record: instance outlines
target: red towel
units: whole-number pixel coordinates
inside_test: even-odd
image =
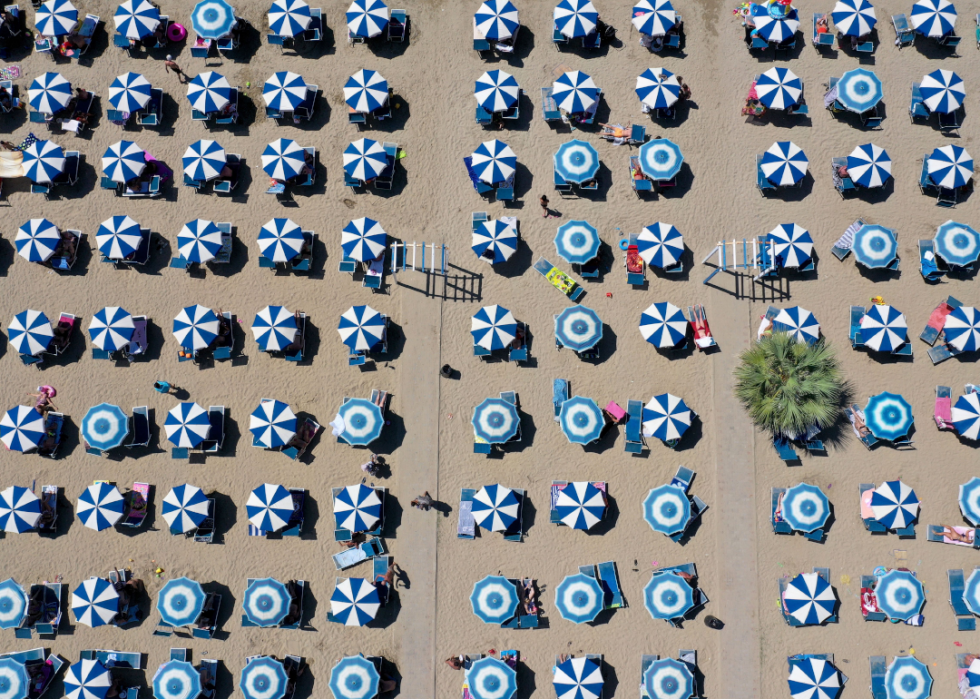
[[[871,588],[861,588],[861,599],[862,613],[865,617],[870,613],[879,612],[876,596],[874,592]]]
[[[930,317],[927,326],[940,331],[944,328],[945,317],[954,309],[945,302],[943,302],[935,308]]]

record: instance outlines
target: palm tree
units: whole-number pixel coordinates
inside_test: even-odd
[[[735,369],[735,395],[749,413],[755,424],[777,435],[793,436],[801,435],[814,426],[825,428],[836,422],[840,415],[839,403],[845,388],[843,379],[833,350],[822,341],[812,345],[797,342],[793,337],[785,333],[775,333],[764,338],[740,355],[741,364]]]

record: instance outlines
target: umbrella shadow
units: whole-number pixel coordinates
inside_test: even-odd
[[[307,631],[317,631],[317,628],[311,624],[316,617],[318,606],[318,600],[312,590],[307,580],[303,594],[303,608],[301,611],[303,620],[300,626],[300,630]]]
[[[404,419],[398,414],[389,409],[385,415],[385,424],[379,438],[372,446],[372,450],[377,453],[389,456],[402,445],[405,437],[406,431]]]
[[[682,281],[689,281],[690,277],[690,272],[694,265],[694,255],[692,250],[684,244],[684,249],[678,260],[682,271],[669,273],[660,267],[650,266],[651,270],[655,276],[663,280]]]
[[[15,246],[5,239],[0,239],[0,277],[4,277],[8,276],[9,270],[17,258]]]
[[[307,699],[314,696],[314,690],[315,676],[306,658],[303,658],[304,662],[303,666],[304,670],[302,676],[296,681],[295,690],[293,697],[295,699]],[[306,593],[309,594],[309,589]]]
[[[87,161],[84,155],[80,155],[78,163],[78,178],[74,186],[69,187],[61,186],[53,188],[51,191],[54,200],[58,200],[69,201],[79,199],[94,191],[96,182],[99,177],[96,172],[94,166]]]
[[[914,36],[913,46],[921,55],[928,59],[933,60],[945,59],[950,57],[951,53],[955,53],[956,50],[940,45],[935,38],[926,37],[916,33]]]
[[[398,498],[389,491],[386,493],[384,505],[384,526],[382,532],[382,536],[386,538],[397,539],[397,531],[401,524],[404,512],[403,507]],[[371,485],[373,488],[373,481]]]
[[[215,500],[215,514],[214,518],[215,522],[215,543],[223,544],[225,535],[229,531],[234,527],[237,522],[237,508],[231,498],[227,495],[217,492],[211,492],[208,497]]]
[[[521,516],[519,520],[523,535],[526,536],[535,523],[537,511],[526,491],[524,496],[519,496],[520,502],[520,512]]]
[[[537,688],[536,683],[536,673],[524,662],[518,662],[516,670],[517,685],[518,689],[516,696],[520,699],[530,699],[534,694]]]
[[[507,442],[499,446],[501,450],[492,452],[490,456],[499,455],[498,458],[502,458],[504,453],[519,453],[532,446],[536,435],[537,428],[533,416],[525,412],[518,407],[518,414],[520,425],[521,441]]]
[[[703,424],[699,416],[692,412],[692,419],[689,427],[680,438],[674,449],[675,452],[681,452],[691,449],[700,441],[703,434]]]
[[[382,121],[372,118],[369,122],[371,129],[380,132],[390,133],[403,130],[411,116],[411,103],[402,95],[398,93],[393,93],[389,99],[389,103],[391,110],[391,117]]]
[[[254,58],[262,44],[262,35],[260,31],[245,19],[238,17],[238,25],[240,29],[239,38],[239,46],[235,48],[228,54],[220,54],[223,60],[229,60],[236,64],[241,64],[248,63]]]
[[[808,170],[804,177],[796,187],[780,186],[773,192],[768,192],[768,197],[780,199],[787,202],[796,202],[801,201],[812,192],[814,184],[814,179],[811,172]]]
[[[860,274],[867,279],[876,283],[900,279],[901,273],[900,269],[891,270],[885,269],[872,269],[856,263],[858,269]]]
[[[504,207],[513,206],[517,208],[523,208],[524,203],[518,200],[526,197],[533,187],[534,175],[524,164],[518,161],[515,168],[514,187],[515,202],[504,202]]]
[[[326,22],[321,22],[321,41],[306,41],[300,35],[293,40],[294,46],[293,53],[284,55],[294,55],[306,59],[315,59],[325,55],[329,55],[334,53],[336,49],[335,32]]]
[[[532,267],[533,252],[528,243],[524,238],[519,238],[519,243],[513,255],[508,259],[502,263],[490,266],[496,275],[507,279],[520,277]]]
[[[388,596],[375,618],[366,624],[366,628],[379,629],[384,629],[389,627],[396,622],[402,607],[399,593],[392,587],[383,586],[378,591],[382,597]]]
[[[214,699],[229,699],[234,693],[235,678],[231,672],[220,659],[218,661],[216,669],[214,695]],[[221,640],[225,640],[225,632],[222,632],[222,636]],[[218,638],[217,631],[214,638]]]
[[[603,323],[603,332],[602,337],[597,345],[599,355],[596,359],[582,357],[579,355],[585,363],[593,365],[598,365],[603,363],[611,357],[616,351],[618,344],[618,336],[609,324]]]
[[[57,538],[68,533],[75,520],[74,503],[65,496],[65,489],[58,485],[57,500],[57,518],[55,522],[55,527],[53,532],[47,532],[41,535],[47,538]]]
[[[221,603],[215,621],[215,631],[212,637],[217,640],[226,640],[229,636],[229,632],[224,629],[231,624],[236,603],[236,597],[229,586],[215,581],[202,584],[202,589],[206,595],[212,593],[218,593],[221,597]]]
[[[600,161],[595,177],[598,187],[596,190],[590,190],[584,189],[580,186],[575,189],[575,193],[581,198],[591,201],[606,201],[608,193],[611,188],[613,183],[612,172],[604,162]]]
[[[221,264],[209,263],[208,266],[210,273],[216,276],[227,277],[241,272],[245,267],[249,259],[249,251],[248,246],[237,237],[238,230],[237,226],[232,226],[231,243],[232,248],[228,264]]]
[[[180,116],[181,108],[177,100],[164,89],[161,102],[161,115],[159,121],[161,122],[159,126],[148,128],[144,127],[145,130],[157,132],[160,136],[173,136],[176,132],[176,125]]]
[[[866,203],[871,204],[884,202],[891,196],[894,191],[894,178],[889,178],[882,186],[870,188],[858,186],[855,190],[855,197]]]
[[[598,440],[583,447],[583,452],[600,454],[605,452],[614,446],[619,435],[619,431],[614,425],[607,425],[604,429]]]
[[[668,199],[683,197],[693,186],[695,176],[688,163],[684,162],[674,179],[675,185],[669,186],[655,185],[655,195]]]
[[[587,534],[591,536],[603,536],[613,529],[617,524],[620,513],[617,500],[613,496],[606,494],[606,509],[603,518],[587,531]]]

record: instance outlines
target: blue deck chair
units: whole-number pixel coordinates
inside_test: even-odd
[[[905,14],[891,15],[892,24],[896,34],[896,43],[900,49],[905,46],[911,45],[914,41],[915,35],[914,30],[910,27],[908,18]]]
[[[814,13],[812,23],[812,42],[816,50],[820,51],[823,47],[833,47],[834,43],[834,35],[828,31],[821,33],[817,31],[817,26],[818,20],[826,19],[826,14],[822,13]]]
[[[869,612],[865,617],[865,621],[884,622],[888,620],[887,615],[880,611],[878,612]],[[872,575],[861,575],[861,588],[873,588],[876,581],[876,578]],[[874,687],[874,671],[872,674],[872,687]],[[884,665],[882,665],[882,678],[884,674]],[[878,697],[878,693],[873,696]],[[882,695],[882,699],[884,699],[884,695]],[[882,664],[884,660],[882,657]]]
[[[565,180],[558,172],[557,170],[554,170],[554,178],[553,176],[555,190],[559,192],[563,196],[567,193],[571,193],[572,189],[572,185]]]
[[[788,439],[781,437],[777,437],[772,440],[773,446],[779,455],[779,457],[785,462],[793,462],[799,460],[799,456]]]
[[[947,577],[949,588],[950,604],[954,612],[957,616],[972,616],[972,613],[967,606],[964,600],[965,584],[964,573],[962,569],[952,569],[947,571]]]
[[[920,90],[920,83],[913,82],[911,89],[911,98],[909,110],[911,123],[915,123],[915,119],[923,119],[927,120],[931,118],[931,112],[925,106]]]
[[[938,281],[945,275],[945,271],[939,269],[936,261],[934,240],[918,240],[920,267],[920,273],[926,281]]]
[[[763,196],[765,196],[767,191],[776,189],[776,185],[773,184],[768,180],[763,172],[761,165],[763,157],[763,154],[757,154],[756,158],[757,170],[757,186]]]
[[[627,408],[628,418],[626,425],[625,436],[625,452],[635,454],[642,454],[645,447],[642,434],[642,413],[643,405],[642,401],[636,400],[629,400]]]
[[[694,471],[683,466],[679,466],[669,485],[682,489],[686,493],[688,491],[695,475]]]
[[[553,384],[553,394],[554,420],[558,422],[562,407],[565,401],[569,399],[569,390],[568,381],[564,379],[554,379]]]
[[[886,660],[885,656],[870,656],[869,660],[871,680],[871,688],[873,699],[886,699],[889,695],[886,688],[885,681],[887,670]]]
[[[543,118],[546,122],[557,121],[561,121],[561,114],[553,97],[553,87],[541,87],[541,96],[542,114]]]
[[[569,38],[562,34],[557,25],[558,24],[553,24],[553,35],[552,39],[556,49],[561,50],[561,44],[569,44]]]
[[[845,193],[856,191],[856,185],[850,177],[841,177],[841,182],[839,185],[835,183],[835,187],[842,198],[845,198]],[[832,159],[832,172],[836,172],[837,168],[842,167],[840,166],[846,167],[847,163],[847,157],[836,157]]]
[[[776,516],[780,503],[780,499],[786,492],[787,488],[771,488],[771,522],[774,533],[779,534],[792,534],[793,530],[791,526],[784,521],[777,521]]]
[[[482,197],[494,191],[494,188],[481,180],[475,171],[472,166],[472,156],[468,156],[463,158],[464,163],[469,177],[474,188]]]
[[[865,314],[865,310],[863,306],[850,306],[850,313],[849,338],[852,344],[852,348],[863,347],[863,342],[861,338],[861,321]]]
[[[927,354],[934,365],[941,363],[956,355],[947,344],[941,344],[928,349]]]
[[[938,188],[929,175],[927,164],[928,154],[922,158],[922,168],[920,173],[919,186],[921,193],[928,195],[934,195],[938,194]]]
[[[605,599],[604,608],[609,609],[623,608],[627,606],[621,591],[616,564],[614,561],[609,561],[598,564],[596,568],[598,579],[602,585]]]
[[[475,117],[476,122],[482,126],[490,126],[492,123],[492,113],[481,106],[476,106]]]
[[[884,525],[877,521],[874,517],[863,519],[864,527],[873,534],[886,534],[888,530]],[[859,485],[859,494],[862,495],[869,490],[873,490],[876,486],[873,484],[865,484],[867,483]]]
[[[475,539],[475,521],[472,514],[472,504],[476,493],[476,489],[462,488],[460,498],[459,518],[457,530],[457,538],[464,539]]]

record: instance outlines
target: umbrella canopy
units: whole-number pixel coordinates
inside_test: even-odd
[[[872,350],[882,352],[893,352],[908,341],[906,316],[892,306],[882,304],[880,305],[872,305],[870,309],[861,320],[861,338],[863,343]]]
[[[109,96],[110,104],[117,110],[128,113],[136,111],[146,106],[151,97],[151,84],[143,75],[133,72],[129,72],[115,78],[109,88]]]
[[[369,351],[383,341],[385,330],[385,319],[379,312],[367,305],[353,306],[341,315],[338,330],[344,344],[356,352]]]
[[[663,268],[674,267],[680,260],[685,248],[682,235],[673,225],[657,222],[641,230],[636,239],[637,243],[638,253],[643,260],[652,266]]]
[[[93,628],[110,623],[119,610],[119,596],[112,584],[106,579],[95,577],[91,577],[80,584],[72,593],[71,608],[77,622]]]
[[[472,167],[478,176],[480,180],[492,185],[509,180],[514,174],[517,161],[516,155],[510,146],[495,138],[494,140],[481,143],[472,154]]]
[[[200,488],[189,484],[183,484],[173,487],[162,501],[161,514],[169,526],[171,534],[184,534],[198,528],[209,515],[209,500]]]
[[[632,9],[632,23],[640,33],[652,36],[663,36],[676,25],[676,13],[669,0],[638,0]]]
[[[268,13],[268,19],[270,30],[273,34],[284,37],[294,37],[305,31],[310,25],[312,21],[311,11],[305,0],[275,0],[272,4]]]
[[[685,531],[691,520],[692,515],[690,502],[685,492],[681,488],[667,484],[650,490],[643,504],[644,519],[654,531],[671,536]]]
[[[948,145],[935,149],[928,157],[926,161],[927,171],[931,180],[940,187],[954,189],[965,185],[972,178],[974,171],[974,162],[971,155],[963,148],[955,145]]]
[[[506,261],[515,253],[519,240],[514,226],[497,219],[482,222],[472,235],[472,249],[478,257],[484,258],[494,264]]]
[[[603,337],[603,323],[595,311],[585,306],[571,306],[564,309],[555,319],[555,332],[556,340],[559,344],[576,352],[583,352],[596,346]]]
[[[844,36],[863,37],[869,34],[877,22],[875,10],[871,3],[866,0],[837,0],[831,14],[836,29]]]
[[[359,113],[370,113],[387,103],[389,96],[387,80],[377,71],[362,69],[350,76],[344,86],[343,90],[345,101],[350,108]]]
[[[25,176],[39,184],[50,183],[60,174],[64,171],[65,163],[65,157],[63,149],[53,142],[44,139],[35,141],[23,151],[23,164]]]
[[[129,433],[129,418],[120,407],[106,403],[102,403],[89,409],[81,421],[81,434],[86,443],[92,448],[105,452],[122,445]]]
[[[755,87],[760,101],[769,109],[783,110],[798,104],[803,92],[803,84],[799,77],[789,69],[780,67],[774,67],[762,73],[756,82]]]
[[[44,313],[29,309],[16,314],[8,327],[8,341],[18,353],[26,355],[36,355],[47,350],[54,333],[50,322]]]
[[[788,141],[774,143],[763,155],[760,164],[763,173],[769,182],[777,186],[789,186],[801,181],[805,177],[808,167],[808,160],[804,152],[795,143]]]
[[[356,37],[372,38],[381,34],[389,22],[389,8],[380,0],[354,0],[346,14],[347,25],[352,35]]]
[[[112,677],[110,671],[98,660],[83,659],[69,666],[64,679],[65,696],[69,699],[105,699],[112,684]]]
[[[261,530],[268,532],[275,532],[285,528],[294,512],[294,505],[292,496],[285,486],[265,483],[252,491],[246,503],[246,509],[249,521]]]
[[[574,529],[587,530],[596,524],[604,517],[606,505],[604,494],[596,486],[589,482],[571,482],[559,491],[554,507],[560,522]]]
[[[767,241],[774,243],[774,255],[782,266],[797,268],[804,266],[812,259],[813,241],[808,231],[795,223],[788,223],[779,225],[768,234]]]
[[[474,614],[485,623],[492,624],[500,624],[516,615],[519,600],[515,584],[503,576],[495,575],[490,575],[474,584],[470,599]]]
[[[60,243],[60,231],[53,223],[44,218],[35,218],[26,222],[18,229],[15,239],[15,243],[18,253],[27,260],[34,262],[43,262],[51,257]]]
[[[352,260],[364,262],[374,260],[383,256],[387,243],[387,234],[377,221],[363,217],[351,221],[345,226],[342,232],[341,243],[344,255]]]
[[[476,29],[488,40],[499,40],[511,38],[519,25],[519,14],[517,8],[508,0],[485,0],[477,10],[474,16]]]
[[[977,351],[980,347],[980,313],[975,307],[963,306],[953,310],[946,318],[944,322],[944,334],[947,342],[958,350],[965,352]]]
[[[870,188],[880,187],[891,178],[892,161],[887,152],[883,149],[873,144],[864,144],[856,148],[847,158],[847,170],[852,180],[858,185]]]
[[[654,109],[668,109],[679,100],[680,84],[675,75],[663,68],[646,69],[637,79],[635,90],[642,104]]]
[[[980,615],[980,571],[975,569],[970,575],[966,582],[964,593],[963,592],[964,601],[973,614]]]
[[[0,699],[27,699],[31,688],[25,664],[10,657],[0,658]]]
[[[21,533],[35,528],[41,513],[40,500],[32,491],[20,486],[11,486],[0,492],[0,529],[7,532],[16,533]]]
[[[194,699],[200,695],[202,691],[201,675],[190,662],[171,660],[159,666],[153,677],[153,694],[156,699]]]
[[[354,398],[347,401],[339,408],[338,415],[344,423],[344,429],[340,437],[349,444],[355,446],[367,446],[380,436],[384,423],[384,419],[381,408],[367,399]]]
[[[25,452],[36,448],[45,434],[45,422],[43,417],[36,409],[25,406],[16,406],[5,413],[0,421],[0,440],[10,451]]]
[[[244,699],[281,699],[285,696],[288,679],[282,662],[270,656],[263,656],[246,664],[241,673],[239,686]]]
[[[927,665],[911,656],[896,657],[888,667],[885,678],[885,686],[886,696],[890,699],[927,699],[930,695],[933,681]]]
[[[263,99],[267,107],[280,111],[293,111],[307,99],[308,87],[303,77],[290,71],[281,71],[273,74],[265,83],[263,87]]]
[[[182,160],[184,172],[190,179],[198,181],[208,181],[219,176],[227,162],[226,153],[222,146],[213,140],[205,139],[193,143],[185,150]]]
[[[213,310],[200,305],[196,305],[183,308],[173,321],[172,332],[182,347],[186,349],[197,350],[206,348],[216,339],[220,324],[217,316]]]
[[[28,600],[23,588],[11,577],[0,583],[0,629],[15,628],[21,624],[27,614]]]
[[[498,484],[481,487],[474,497],[472,508],[475,523],[479,526],[490,531],[507,531],[517,522],[520,511],[520,503],[514,491]]]
[[[69,0],[47,0],[36,10],[35,25],[39,33],[44,36],[55,37],[69,34],[75,28],[78,18],[78,12]]]
[[[682,617],[694,606],[693,589],[689,583],[675,572],[655,572],[644,589],[644,602],[647,610],[654,619],[672,619]]]
[[[866,112],[876,106],[881,100],[883,96],[882,83],[875,73],[867,69],[859,68],[847,71],[842,75],[837,84],[837,100],[846,110],[859,114]]]
[[[892,441],[899,439],[907,435],[913,423],[913,416],[911,406],[901,395],[888,392],[883,392],[869,398],[868,403],[865,409],[866,424],[876,438]]]
[[[513,76],[501,70],[494,70],[486,72],[476,80],[474,94],[479,105],[489,112],[501,112],[506,111],[518,104],[520,92],[519,84]]]
[[[203,0],[196,4],[191,14],[192,26],[197,35],[203,38],[216,40],[228,36],[237,24],[234,8],[223,0]]]
[[[332,615],[338,622],[348,626],[364,626],[375,618],[381,605],[378,591],[372,582],[361,578],[344,579],[337,583],[330,602]]]
[[[602,696],[604,683],[600,665],[590,658],[570,658],[554,666],[552,680],[558,699],[598,699]]]
[[[203,609],[205,598],[205,594],[199,583],[186,577],[180,577],[169,580],[158,593],[156,607],[161,617],[161,621],[174,627],[189,626],[195,622]],[[196,695],[190,695],[189,699]]]
[[[342,487],[334,496],[333,511],[337,528],[345,529],[354,533],[370,530],[379,522],[382,514],[383,504],[376,490],[363,484]]]
[[[830,505],[826,496],[819,487],[805,483],[801,483],[786,490],[782,502],[782,519],[794,530],[808,533],[824,527],[830,514]]]
[[[278,181],[285,181],[298,176],[305,166],[305,150],[291,139],[279,138],[267,145],[263,152],[261,159],[263,170],[268,176]]]
[[[504,443],[515,437],[520,425],[520,418],[516,408],[513,404],[498,398],[488,398],[475,408],[471,422],[476,436],[490,444]]]
[[[602,586],[594,577],[580,572],[573,575],[566,576],[558,586],[555,592],[555,607],[563,618],[577,624],[592,622],[604,607],[604,594]]]
[[[231,99],[232,88],[225,77],[215,71],[206,71],[194,77],[188,85],[187,96],[193,109],[205,114],[216,113],[225,107]],[[219,3],[223,0],[215,0]]]
[[[126,0],[116,8],[114,15],[114,22],[118,33],[130,39],[139,40],[154,33],[160,22],[159,10],[147,0]]]
[[[665,441],[680,439],[690,426],[692,418],[692,412],[682,399],[671,394],[665,393],[653,397],[649,403],[644,406],[642,413],[642,427],[644,436],[656,438]]]
[[[648,177],[654,180],[661,181],[671,180],[679,173],[684,161],[680,148],[668,139],[659,138],[648,141],[641,146],[638,157],[641,171]]]
[[[972,265],[980,258],[980,234],[969,225],[949,220],[938,228],[934,240],[936,254],[944,260],[949,266],[958,267],[964,267]]]
[[[554,22],[561,34],[569,38],[584,37],[595,32],[598,19],[598,12],[590,0],[561,0],[553,12]]]
[[[964,517],[974,525],[980,525],[980,478],[974,477],[959,487],[959,506]]]
[[[798,575],[788,583],[782,601],[790,615],[804,625],[818,625],[822,623],[832,615],[837,602],[834,592],[829,583],[816,573],[807,573]]]
[[[471,699],[511,699],[517,693],[517,679],[516,670],[495,657],[485,657],[473,663],[465,673]]]
[[[116,182],[123,183],[138,177],[146,167],[145,152],[134,142],[123,140],[110,145],[103,156],[101,163],[104,175]]]
[[[571,264],[585,264],[597,258],[601,241],[595,228],[586,221],[578,220],[571,220],[558,227],[556,236],[554,240],[558,255]]]
[[[207,412],[195,402],[189,402],[179,404],[169,411],[165,420],[164,429],[169,441],[178,447],[187,448],[194,448],[204,441],[210,429],[210,424]]]
[[[687,664],[671,658],[664,658],[653,661],[643,674],[643,687],[650,699],[686,699],[693,695],[695,687],[693,674]]]
[[[54,114],[65,108],[69,102],[73,94],[70,82],[59,73],[53,72],[47,72],[33,80],[28,90],[28,96],[31,107],[38,111],[48,115]]]
[[[222,246],[222,232],[213,221],[201,219],[196,219],[183,225],[177,237],[178,248],[181,255],[190,263],[206,263],[214,258]]]
[[[516,339],[517,327],[517,322],[510,310],[497,305],[482,307],[471,319],[471,333],[473,337],[474,345],[482,347],[491,351],[505,348]]]
[[[562,431],[571,443],[586,445],[598,440],[605,425],[605,418],[599,407],[593,399],[580,396],[575,396],[562,404],[559,419]]]
[[[893,230],[876,224],[864,224],[854,235],[852,246],[856,261],[869,269],[884,268],[888,267],[897,256],[897,240]]]
[[[668,302],[660,302],[651,305],[641,315],[639,328],[642,335],[646,341],[659,348],[669,348],[677,345],[685,339],[688,328],[688,322],[679,308]]]
[[[924,76],[920,84],[920,93],[927,108],[932,112],[947,114],[954,112],[960,108],[966,95],[964,81],[954,72],[947,70],[939,69]]]
[[[262,256],[276,263],[285,263],[299,255],[304,242],[303,234],[299,225],[287,218],[274,218],[262,226],[258,235],[258,243]]]
[[[790,672],[788,679],[789,687],[792,699],[836,699],[842,688],[838,669],[829,661],[819,658],[789,658]]]
[[[136,252],[143,241],[143,234],[139,224],[128,216],[116,215],[106,220],[101,223],[96,235],[96,241],[100,252],[110,259],[120,260]]]
[[[552,87],[552,96],[560,110],[568,114],[584,113],[592,107],[599,98],[599,89],[589,75],[581,71],[574,70],[565,72],[554,81]]]
[[[372,180],[382,173],[388,165],[388,157],[383,147],[374,140],[361,138],[350,143],[343,153],[343,165],[345,172],[353,178],[363,181]]]
[[[285,585],[277,580],[271,578],[255,579],[248,585],[243,598],[243,608],[248,619],[259,627],[271,627],[279,625],[288,613],[291,597]]]
[[[790,39],[798,32],[800,23],[797,10],[790,5],[784,6],[780,3],[752,3],[751,8],[751,13],[759,36],[769,42],[776,43],[781,43]]]
[[[980,396],[974,392],[959,397],[952,409],[952,419],[954,428],[960,436],[975,441],[980,439]],[[961,498],[963,487],[961,485]]]
[[[87,487],[79,497],[76,510],[76,514],[83,525],[97,531],[101,531],[112,527],[122,518],[125,507],[125,500],[115,485],[101,481]]]
[[[331,669],[329,687],[335,699],[370,699],[377,694],[380,682],[380,676],[373,662],[367,660],[359,653],[358,655],[345,657]]]
[[[870,503],[875,519],[889,529],[901,529],[906,527],[917,518],[919,509],[919,501],[914,491],[900,480],[887,482],[874,490]]]
[[[294,342],[298,328],[295,315],[283,306],[268,306],[257,313],[251,328],[257,343],[265,351],[281,351],[290,344]]]
[[[913,4],[910,15],[911,22],[915,31],[926,36],[937,38],[952,33],[956,22],[957,14],[954,4],[946,0],[920,0]]]

